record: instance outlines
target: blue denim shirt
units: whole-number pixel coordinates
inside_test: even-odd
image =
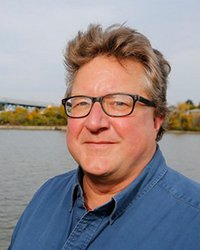
[[[125,190],[113,197],[111,201],[92,211],[87,211],[84,206],[83,193],[81,186],[81,170],[79,169],[53,178],[46,182],[37,192],[21,217],[15,229],[9,249],[16,250],[76,250],[80,249],[99,250],[188,250],[200,250],[200,185],[188,179],[167,166],[159,148],[156,154],[137,179],[132,182]]]

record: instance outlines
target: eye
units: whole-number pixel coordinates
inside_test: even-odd
[[[72,106],[84,106],[89,105],[89,103],[85,101],[81,101],[76,103]]]
[[[91,103],[89,102],[91,101],[83,98],[73,98],[75,99],[71,100],[71,105],[73,109],[80,109],[90,107]]]
[[[115,101],[113,104],[113,105],[121,107],[119,106],[127,106],[128,104],[124,102],[120,101]]]
[[[115,110],[117,110],[120,111],[118,110],[123,111],[129,109],[130,105],[130,103],[125,102],[121,100],[117,101],[119,100],[115,100],[115,101],[110,102],[109,106],[111,106],[109,107]]]
[[[104,100],[104,106],[109,110],[108,112],[122,111],[126,111],[131,109],[132,107],[132,98],[126,95],[116,94],[112,94],[114,95],[108,95]]]

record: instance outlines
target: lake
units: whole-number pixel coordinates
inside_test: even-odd
[[[61,131],[40,131],[18,130],[0,130],[0,168],[1,172],[0,179],[0,249],[2,250],[7,249],[13,229],[19,216],[38,187],[48,179],[51,177],[65,172],[76,167],[76,164],[70,156],[66,147],[65,136],[65,132]],[[200,157],[200,134],[168,133],[163,138],[159,144],[164,154],[169,165],[191,178],[199,182],[200,182],[200,169],[199,165]]]

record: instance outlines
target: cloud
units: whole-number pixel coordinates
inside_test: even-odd
[[[198,100],[197,92],[200,79],[198,72],[200,41],[200,33],[198,32],[200,24],[199,8],[200,4],[198,0],[185,1],[174,0],[164,1],[154,0],[150,1],[140,0],[127,0],[126,4],[122,1],[110,0],[112,1],[103,0],[99,1],[85,0],[84,2],[79,0],[60,0],[56,1],[50,0],[36,1],[17,0],[19,1],[4,1],[1,5],[0,28],[1,37],[0,58],[0,74],[1,96],[26,99],[28,97],[40,101],[40,98],[57,102],[62,98],[65,88],[65,72],[63,64],[63,53],[67,41],[73,38],[79,29],[85,30],[89,23],[100,23],[106,26],[116,23],[122,23],[126,21],[129,26],[136,28],[150,38],[152,45],[162,51],[171,62],[173,68],[169,93],[170,102],[173,103],[186,97],[187,93],[190,93],[190,98],[197,102]],[[193,79],[193,84],[188,86],[189,79]],[[184,86],[185,91],[184,96],[180,89]]]

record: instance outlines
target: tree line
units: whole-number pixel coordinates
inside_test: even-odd
[[[199,105],[196,105],[190,100],[187,101],[182,103],[180,103],[176,106],[170,107],[169,108],[170,111],[168,120],[167,125],[168,130],[174,130],[193,131],[200,131],[200,102]]]
[[[44,109],[32,108],[26,108],[18,106],[14,109],[16,110],[5,110],[0,112],[0,125],[10,125],[35,126],[59,126],[66,125],[66,118],[63,107],[61,106],[57,107],[57,106],[48,107]]]
[[[16,107],[15,110],[0,110],[0,125],[8,125],[37,126],[63,126],[67,124],[67,119],[64,110],[62,106],[51,106],[53,107],[48,107],[44,109],[38,109],[36,108],[32,109],[21,107]],[[173,106],[169,107],[170,112],[168,118],[166,126],[168,130],[195,131],[200,131],[200,104],[196,105],[190,100],[182,103],[177,104],[177,106]]]

